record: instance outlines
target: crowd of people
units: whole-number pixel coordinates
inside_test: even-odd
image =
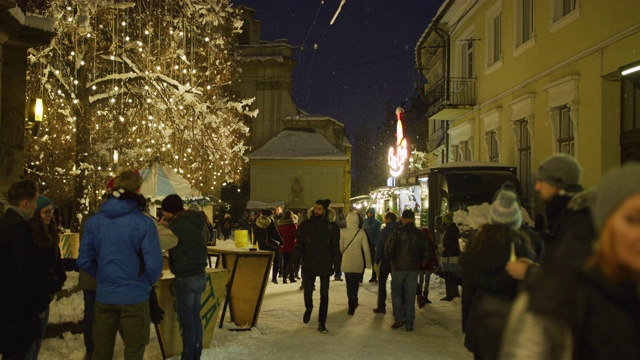
[[[461,249],[455,213],[442,215],[442,227],[433,231],[417,226],[414,210],[385,213],[380,222],[373,207],[364,213],[335,211],[329,199],[316,201],[311,209],[294,212],[280,207],[253,212],[245,211],[238,224],[260,249],[273,252],[272,284],[301,282],[304,303],[303,324],[312,321],[317,277],[320,291],[317,331],[327,333],[330,279],[346,282],[346,312],[353,316],[358,308],[358,294],[366,269],[373,269],[369,283],[377,283],[378,299],[374,314],[387,313],[387,280],[391,276],[392,329],[414,330],[416,308],[429,304],[429,281],[434,272],[445,280],[446,294],[440,301],[451,301],[461,295],[464,344],[476,359],[571,359],[640,359],[640,194],[640,163],[628,163],[605,174],[598,185],[586,190],[581,186],[582,168],[573,157],[559,153],[545,160],[536,171],[535,190],[545,207],[546,224],[535,228],[523,221],[522,206],[514,184],[502,184],[491,204],[487,223],[475,231]],[[186,208],[178,195],[168,195],[162,202],[162,218],[156,222],[148,213],[146,201],[140,193],[141,177],[135,170],[125,170],[115,178],[98,209],[83,224],[77,265],[80,270],[79,284],[85,299],[85,342],[87,359],[112,359],[116,333],[122,334],[126,359],[141,359],[149,339],[149,324],[162,321],[162,311],[156,306],[154,286],[162,275],[163,253],[166,249],[174,278],[176,311],[181,329],[184,359],[199,359],[203,347],[199,300],[204,292],[208,245],[214,237],[212,226],[200,208]],[[49,303],[67,280],[60,257],[58,230],[52,218],[52,201],[39,194],[36,182],[24,179],[10,186],[7,195],[9,206],[0,223],[0,292],[13,295],[0,297],[3,323],[0,344],[4,359],[36,359],[48,320]]]
[[[95,211],[81,225],[80,247],[76,265],[79,271],[78,288],[84,292],[84,325],[85,359],[113,359],[116,333],[123,339],[125,359],[142,359],[150,336],[150,324],[162,322],[164,312],[158,305],[154,286],[160,278],[164,266],[163,251],[167,252],[169,269],[175,276],[172,284],[176,310],[182,341],[182,359],[199,359],[203,348],[203,329],[200,315],[202,294],[205,288],[207,259],[207,244],[212,235],[203,212],[184,208],[183,200],[176,194],[169,195],[162,200],[162,218],[158,221],[149,214],[147,201],[140,192],[142,180],[137,170],[130,169],[122,172],[108,183],[107,190]],[[52,218],[52,201],[38,194],[38,185],[32,180],[22,180],[11,185],[7,194],[9,205],[0,223],[3,230],[0,240],[0,292],[13,296],[1,296],[0,313],[1,317],[0,350],[3,359],[37,359],[41,342],[47,326],[50,303],[56,293],[60,291],[66,279],[66,273],[61,261],[58,228]]]

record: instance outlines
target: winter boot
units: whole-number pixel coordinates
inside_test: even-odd
[[[426,304],[426,301],[424,300],[424,296],[421,294],[417,296],[417,303],[419,308],[423,308]]]

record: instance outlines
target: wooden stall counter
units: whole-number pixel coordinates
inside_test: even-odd
[[[170,271],[165,270],[161,278],[158,283],[157,293],[159,305],[165,312],[163,321],[157,327],[159,341],[164,359],[170,357],[182,354],[182,340],[179,328],[178,318],[174,308],[174,303],[175,299],[171,285],[175,277]],[[225,269],[216,269],[206,268],[207,277],[206,284],[201,300],[202,307],[201,312],[201,317],[203,325],[203,347],[208,348],[211,341],[219,313],[226,297],[226,285],[229,279],[230,271]]]
[[[268,281],[269,272],[273,258],[273,252],[238,248],[233,249],[210,246],[208,249],[209,255],[217,257],[216,268],[223,268],[231,271],[228,286],[228,290],[219,327],[221,328],[223,324],[227,306],[228,306],[232,322],[241,327],[250,328],[256,326],[258,319],[264,294]]]

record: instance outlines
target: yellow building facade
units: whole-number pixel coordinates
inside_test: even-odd
[[[640,61],[640,1],[632,0],[445,0],[416,46],[416,59],[419,70],[427,80],[421,90],[428,107],[427,115],[429,119],[428,166],[455,161],[492,161],[516,166],[528,205],[534,207],[534,183],[536,167],[553,153],[564,152],[574,155],[584,168],[583,185],[588,186],[597,182],[604,171],[628,159],[639,159],[640,98],[638,75],[622,76],[620,71]]]
[[[236,47],[242,56],[240,81],[232,86],[232,91],[244,98],[255,98],[250,108],[256,111],[256,116],[249,119],[251,152],[248,156],[250,171],[250,203],[284,203],[287,208],[305,208],[313,205],[316,200],[330,198],[337,208],[345,205],[351,195],[351,145],[346,137],[343,123],[324,115],[307,114],[297,107],[292,98],[292,71],[296,65],[292,46],[285,40],[265,41],[261,39],[261,21],[254,19],[255,10],[240,5],[243,23],[242,33],[238,35]]]

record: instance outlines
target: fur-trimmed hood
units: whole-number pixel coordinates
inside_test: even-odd
[[[273,221],[269,216],[263,215],[261,216],[255,220],[255,225],[260,228],[265,229],[267,229],[269,226]]]
[[[571,198],[567,205],[568,210],[577,211],[582,210],[589,207],[592,201],[594,189],[592,187],[587,189],[581,189],[581,191],[571,194]]]
[[[281,219],[276,221],[278,226],[282,225],[293,224],[297,223],[292,219]]]
[[[336,213],[332,208],[328,208],[325,212],[325,216],[327,217],[329,222],[335,222],[336,218]],[[311,207],[307,212],[307,219],[311,219],[314,215],[313,214],[313,207]]]

